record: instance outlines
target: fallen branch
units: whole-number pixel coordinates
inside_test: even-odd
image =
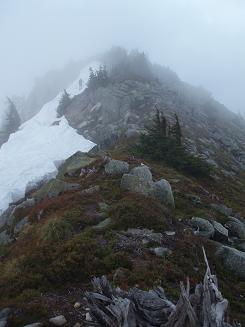
[[[94,288],[94,292],[86,292],[85,296],[87,300],[91,316],[94,322],[106,327],[152,327],[156,326],[163,327],[233,327],[225,321],[225,315],[228,305],[228,301],[224,298],[219,290],[216,276],[211,274],[211,272],[204,248],[203,249],[204,259],[207,267],[203,282],[203,284],[196,285],[194,294],[190,294],[190,283],[188,277],[186,288],[181,281],[180,286],[181,293],[176,305],[167,299],[164,291],[161,287],[148,291],[143,291],[137,288],[133,288],[126,292],[119,288],[113,289],[105,276],[98,278],[94,278],[92,282]]]

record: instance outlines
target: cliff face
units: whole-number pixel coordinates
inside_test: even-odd
[[[192,153],[200,155],[214,165],[220,166],[226,174],[232,174],[237,171],[245,168],[245,122],[216,101],[203,90],[194,88],[180,81],[169,84],[156,81],[138,81],[133,79],[110,83],[105,87],[100,87],[94,90],[89,89],[73,98],[72,102],[66,111],[66,117],[72,127],[77,129],[82,135],[98,144],[108,144],[120,137],[131,137],[139,134],[155,112],[156,105],[171,122],[176,112],[179,116],[184,134],[186,145]]]

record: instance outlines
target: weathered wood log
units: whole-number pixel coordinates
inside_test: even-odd
[[[224,298],[219,290],[216,276],[211,274],[211,272],[204,248],[203,249],[204,259],[207,267],[203,282],[203,284],[196,285],[194,294],[190,294],[190,283],[188,277],[186,288],[182,282],[180,284],[180,296],[176,305],[168,300],[164,292],[163,288],[159,287],[153,290],[148,291],[143,291],[137,288],[133,288],[126,292],[119,288],[113,289],[105,276],[98,278],[94,278],[92,282],[94,288],[94,292],[87,292],[85,294],[93,321],[101,326],[124,327],[220,327],[233,327],[225,321],[225,315],[228,305],[228,301]]]

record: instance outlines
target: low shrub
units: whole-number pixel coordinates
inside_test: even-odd
[[[169,213],[165,207],[158,202],[153,199],[140,195],[133,194],[129,194],[120,200],[115,204],[111,206],[108,212],[108,216],[112,218],[112,228],[117,229],[125,230],[129,228],[134,228],[139,227],[157,230],[162,231],[166,226],[170,217]]]

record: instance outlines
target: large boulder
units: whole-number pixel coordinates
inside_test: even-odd
[[[33,194],[33,198],[38,201],[43,200],[41,199],[55,197],[64,192],[70,190],[76,190],[80,188],[80,184],[74,183],[68,183],[58,179],[52,179],[47,183],[43,185],[40,189]]]
[[[210,238],[214,236],[215,230],[212,224],[206,219],[205,219],[198,217],[192,217],[190,223],[192,226],[192,227],[196,228],[199,235],[209,239]]]
[[[228,270],[232,272],[236,275],[243,280],[245,280],[245,252],[240,251],[234,248],[233,248],[223,245],[218,248],[216,252],[216,256],[220,258],[222,263]]]
[[[229,216],[232,214],[232,208],[230,208],[226,206],[223,204],[217,204],[213,203],[212,205],[211,203],[211,207],[220,213],[224,215]]]
[[[161,179],[153,184],[152,196],[156,199],[174,208],[175,206],[174,198],[173,195],[172,191],[171,186],[167,180],[163,179]]]
[[[220,223],[214,220],[211,221],[211,222],[214,228],[214,239],[218,241],[228,241],[228,232],[227,228],[226,228]]]
[[[125,174],[122,176],[121,183],[121,189],[135,193],[139,193],[147,196],[152,188],[153,184],[152,182],[149,182],[137,176],[130,174]]]
[[[233,217],[229,217],[228,221],[226,223],[226,227],[227,227],[229,231],[231,236],[233,236],[237,237],[241,239],[245,239],[245,224],[242,222],[237,218]]]
[[[133,168],[130,172],[130,174],[136,176],[141,179],[145,181],[146,182],[151,183],[153,182],[152,177],[152,175],[150,169],[146,166],[144,165]]]
[[[113,160],[115,159],[111,160],[105,165],[105,170],[106,174],[111,175],[117,175],[121,174],[128,173],[129,169],[129,164],[127,162],[119,160]]]
[[[68,176],[72,177],[78,171],[87,166],[96,160],[96,158],[91,157],[86,153],[84,153],[79,151],[77,152],[67,159],[61,164],[58,170],[58,173],[57,178],[63,178],[64,176]]]
[[[169,206],[174,207],[174,199],[171,187],[169,183],[164,178],[156,182],[153,182],[152,175],[150,170],[147,166],[143,165],[132,169],[129,174],[123,174],[121,181],[121,189],[124,190],[145,195],[153,198]]]

